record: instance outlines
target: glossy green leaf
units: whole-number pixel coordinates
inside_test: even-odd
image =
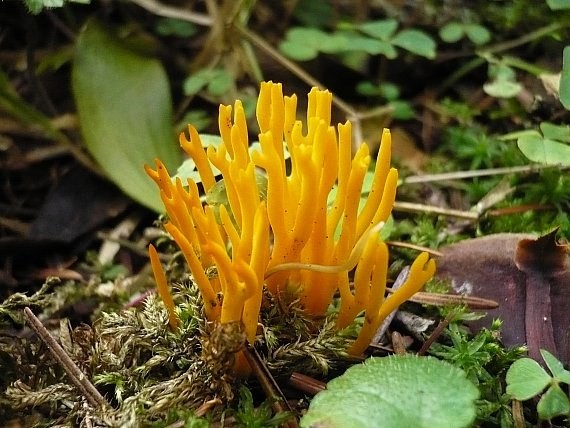
[[[517,400],[526,400],[535,396],[544,390],[544,388],[550,383],[551,378],[545,370],[535,361],[529,358],[523,358],[514,362],[508,370],[506,376],[507,387],[506,392]]]
[[[465,34],[464,27],[461,23],[455,22],[450,22],[442,27],[439,32],[439,35],[442,40],[448,43],[454,43],[462,39]]]
[[[329,382],[326,390],[321,392],[314,397],[306,414],[301,420],[300,426],[307,428],[311,427],[332,428],[341,427],[362,428],[376,426],[387,428],[413,427],[418,428],[440,428],[470,427],[476,417],[475,402],[479,395],[479,391],[466,377],[465,373],[456,367],[431,357],[419,357],[410,355],[368,359],[364,364],[351,367],[341,376]]]
[[[387,20],[382,20],[366,22],[357,27],[364,33],[375,38],[386,41],[393,35],[398,27],[398,22],[394,19],[385,19]]]
[[[570,110],[570,46],[566,46],[563,51],[563,63],[560,81],[559,89],[559,93],[561,102],[565,109]]]
[[[534,162],[550,165],[570,165],[570,145],[556,141],[540,137],[531,137],[522,137],[518,139],[517,144],[522,153],[529,159]]]
[[[537,406],[537,409],[539,417],[544,420],[549,420],[557,416],[566,415],[570,413],[570,403],[568,397],[560,387],[558,384],[553,384],[544,394],[541,398]]]
[[[74,95],[85,145],[109,178],[127,194],[140,203],[159,212],[163,210],[158,191],[152,181],[146,174],[143,168],[145,164],[152,164],[155,158],[160,158],[168,168],[174,168],[181,163],[181,154],[172,129],[172,109],[167,76],[158,60],[137,55],[95,21],[90,21],[78,37],[72,72],[72,82]]]
[[[422,31],[414,29],[407,29],[399,32],[395,37],[390,40],[392,44],[407,50],[415,54],[431,59],[435,58],[436,54],[436,42],[428,35]]]

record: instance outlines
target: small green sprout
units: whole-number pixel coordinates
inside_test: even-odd
[[[248,388],[242,385],[239,390],[239,403],[235,418],[239,426],[251,428],[265,428],[278,427],[291,418],[292,414],[288,412],[282,412],[272,416],[271,403],[267,400],[262,403],[258,408],[254,406],[252,394]]]

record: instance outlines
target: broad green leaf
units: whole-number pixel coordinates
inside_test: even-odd
[[[368,35],[378,39],[386,41],[390,39],[395,32],[398,27],[398,22],[394,19],[385,19],[387,20],[382,20],[366,22],[358,26],[359,30]]]
[[[547,4],[550,8],[552,10],[559,10],[570,9],[570,0],[546,0]]]
[[[549,122],[541,122],[540,127],[542,133],[545,138],[559,141],[564,142],[570,142],[570,125],[556,125]]]
[[[549,352],[545,350],[541,349],[540,351],[541,355],[547,366],[554,378],[565,383],[570,383],[566,381],[570,379],[570,372],[566,370],[561,362],[553,355]]]
[[[479,391],[466,377],[464,372],[451,364],[429,357],[419,357],[410,355],[379,358],[370,358],[363,364],[351,367],[341,376],[329,382],[326,390],[321,392],[314,397],[306,414],[301,420],[300,427],[318,427],[325,428],[348,427],[355,428],[377,426],[388,428],[414,427],[419,428],[441,428],[470,427],[476,416],[475,401],[479,395]]]
[[[174,169],[181,161],[181,154],[173,134],[172,125],[172,109],[167,77],[159,61],[139,55],[128,49],[121,41],[114,37],[95,21],[89,21],[77,40],[72,72],[72,82],[74,95],[85,145],[109,178],[127,194],[140,203],[159,212],[163,210],[158,191],[144,170],[144,164],[152,164],[155,158],[160,158],[168,168]]]
[[[482,45],[489,42],[491,38],[490,32],[484,27],[478,24],[467,24],[465,27],[465,31],[467,36],[474,44],[478,45]]]
[[[514,362],[508,370],[506,376],[507,387],[506,392],[518,400],[526,400],[539,394],[550,383],[551,378],[545,370],[535,361],[529,358],[523,358]]]
[[[448,43],[454,43],[460,40],[464,37],[464,27],[461,23],[455,22],[450,22],[442,27],[439,32],[439,35],[442,40]]]
[[[552,165],[570,165],[570,145],[556,141],[540,137],[531,137],[522,137],[518,139],[517,144],[522,153],[531,161],[543,164]]]
[[[431,59],[435,58],[436,54],[436,42],[428,35],[422,31],[414,29],[407,29],[399,32],[395,37],[391,39],[391,43],[396,46],[398,46],[415,54]]]
[[[549,420],[557,416],[566,415],[570,412],[570,403],[568,397],[560,387],[558,384],[553,384],[544,394],[541,398],[537,406],[538,415],[543,420]]]
[[[560,81],[559,89],[559,93],[561,102],[565,109],[570,110],[570,46],[566,46],[563,51],[563,63]]]

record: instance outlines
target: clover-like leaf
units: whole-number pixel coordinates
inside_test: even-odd
[[[125,43],[115,37],[94,21],[90,21],[79,36],[76,46],[72,72],[72,86],[85,145],[110,179],[127,194],[142,204],[159,212],[164,209],[158,194],[144,170],[144,165],[152,163],[158,156],[170,169],[181,163],[181,153],[175,141],[172,125],[172,106],[166,73],[158,60],[142,56],[126,47]]]
[[[288,30],[284,41],[279,45],[279,49],[286,55],[291,58],[300,61],[307,61],[315,58],[318,54],[323,44],[331,43],[327,39],[331,35],[315,28],[295,27]]]
[[[491,35],[489,31],[484,26],[477,24],[466,24],[465,27],[465,32],[467,36],[474,44],[478,45],[482,45],[486,43],[491,39]]]
[[[357,27],[364,33],[372,37],[382,40],[386,41],[390,39],[393,35],[398,27],[398,22],[394,19],[387,19],[383,20],[373,21],[362,23]]]
[[[568,397],[558,384],[553,384],[544,394],[539,401],[537,408],[539,417],[544,420],[549,420],[557,416],[566,415],[570,413],[570,403]]]
[[[522,90],[522,86],[517,82],[505,80],[497,80],[483,84],[483,88],[486,93],[496,98],[511,98],[515,96]]]
[[[401,31],[390,40],[392,44],[407,50],[415,54],[431,59],[435,58],[436,54],[436,44],[432,37],[420,30],[414,29],[407,29]]]
[[[543,135],[546,138],[568,143],[570,140],[570,125],[559,125],[553,124],[549,122],[543,122],[540,124],[540,128]]]
[[[541,137],[533,136],[524,136],[518,139],[517,144],[522,153],[531,161],[548,165],[570,165],[570,145],[557,141]]]
[[[508,370],[506,375],[507,387],[506,392],[518,400],[526,400],[535,396],[544,390],[544,389],[551,381],[551,376],[535,361],[529,358],[523,358],[514,362]]]
[[[522,86],[516,81],[516,75],[513,69],[505,64],[490,64],[488,73],[491,80],[483,85],[483,89],[487,94],[497,98],[511,98],[517,95],[522,90]]]
[[[439,32],[439,35],[442,40],[448,43],[454,43],[460,40],[464,37],[465,33],[464,27],[461,23],[457,22],[450,22],[442,27]]]
[[[368,359],[364,364],[351,367],[345,374],[329,382],[326,389],[315,396],[306,415],[301,419],[300,426],[328,428],[343,427],[357,428],[361,427],[380,426],[387,428],[412,427],[449,428],[471,426],[475,418],[475,401],[479,395],[479,391],[466,377],[465,373],[456,367],[431,357],[419,357],[410,355]]]
[[[546,350],[542,349],[540,351],[542,357],[553,376],[557,380],[565,383],[570,385],[570,372],[564,368],[564,365],[556,357]]]

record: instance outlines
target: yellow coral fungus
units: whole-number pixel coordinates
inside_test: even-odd
[[[337,323],[340,329],[348,325],[363,311],[366,318],[359,336],[348,351],[357,355],[365,349],[381,322],[399,305],[420,289],[435,273],[435,264],[424,252],[414,261],[405,285],[385,300],[388,252],[378,233],[390,214],[395,198],[398,173],[390,166],[391,138],[388,130],[384,130],[373,176],[373,183],[364,207],[359,208],[364,177],[372,162],[367,144],[361,145],[352,158],[351,123],[339,124],[337,130],[330,124],[332,96],[330,92],[313,88],[308,95],[306,130],[296,116],[297,96],[283,96],[281,84],[262,83],[256,111],[260,130],[259,139],[261,149],[250,154],[245,115],[241,102],[237,100],[232,110],[230,106],[220,106],[219,125],[222,144],[205,150],[195,129],[189,126],[189,140],[183,133],[180,138],[181,146],[194,160],[206,192],[218,187],[212,166],[220,170],[227,202],[216,207],[201,204],[196,183],[173,181],[161,162],[157,160],[155,169],[147,168],[148,175],[158,184],[169,219],[165,227],[180,247],[203,297],[207,318],[223,322],[242,321],[250,343],[254,341],[264,286],[274,295],[288,289],[296,293],[306,313],[319,317],[325,313],[336,292],[340,293],[341,302]],[[216,267],[217,276],[211,279],[204,272],[211,267]],[[153,263],[158,284],[161,277],[155,256]],[[259,180],[259,174],[264,174],[266,180]]]

